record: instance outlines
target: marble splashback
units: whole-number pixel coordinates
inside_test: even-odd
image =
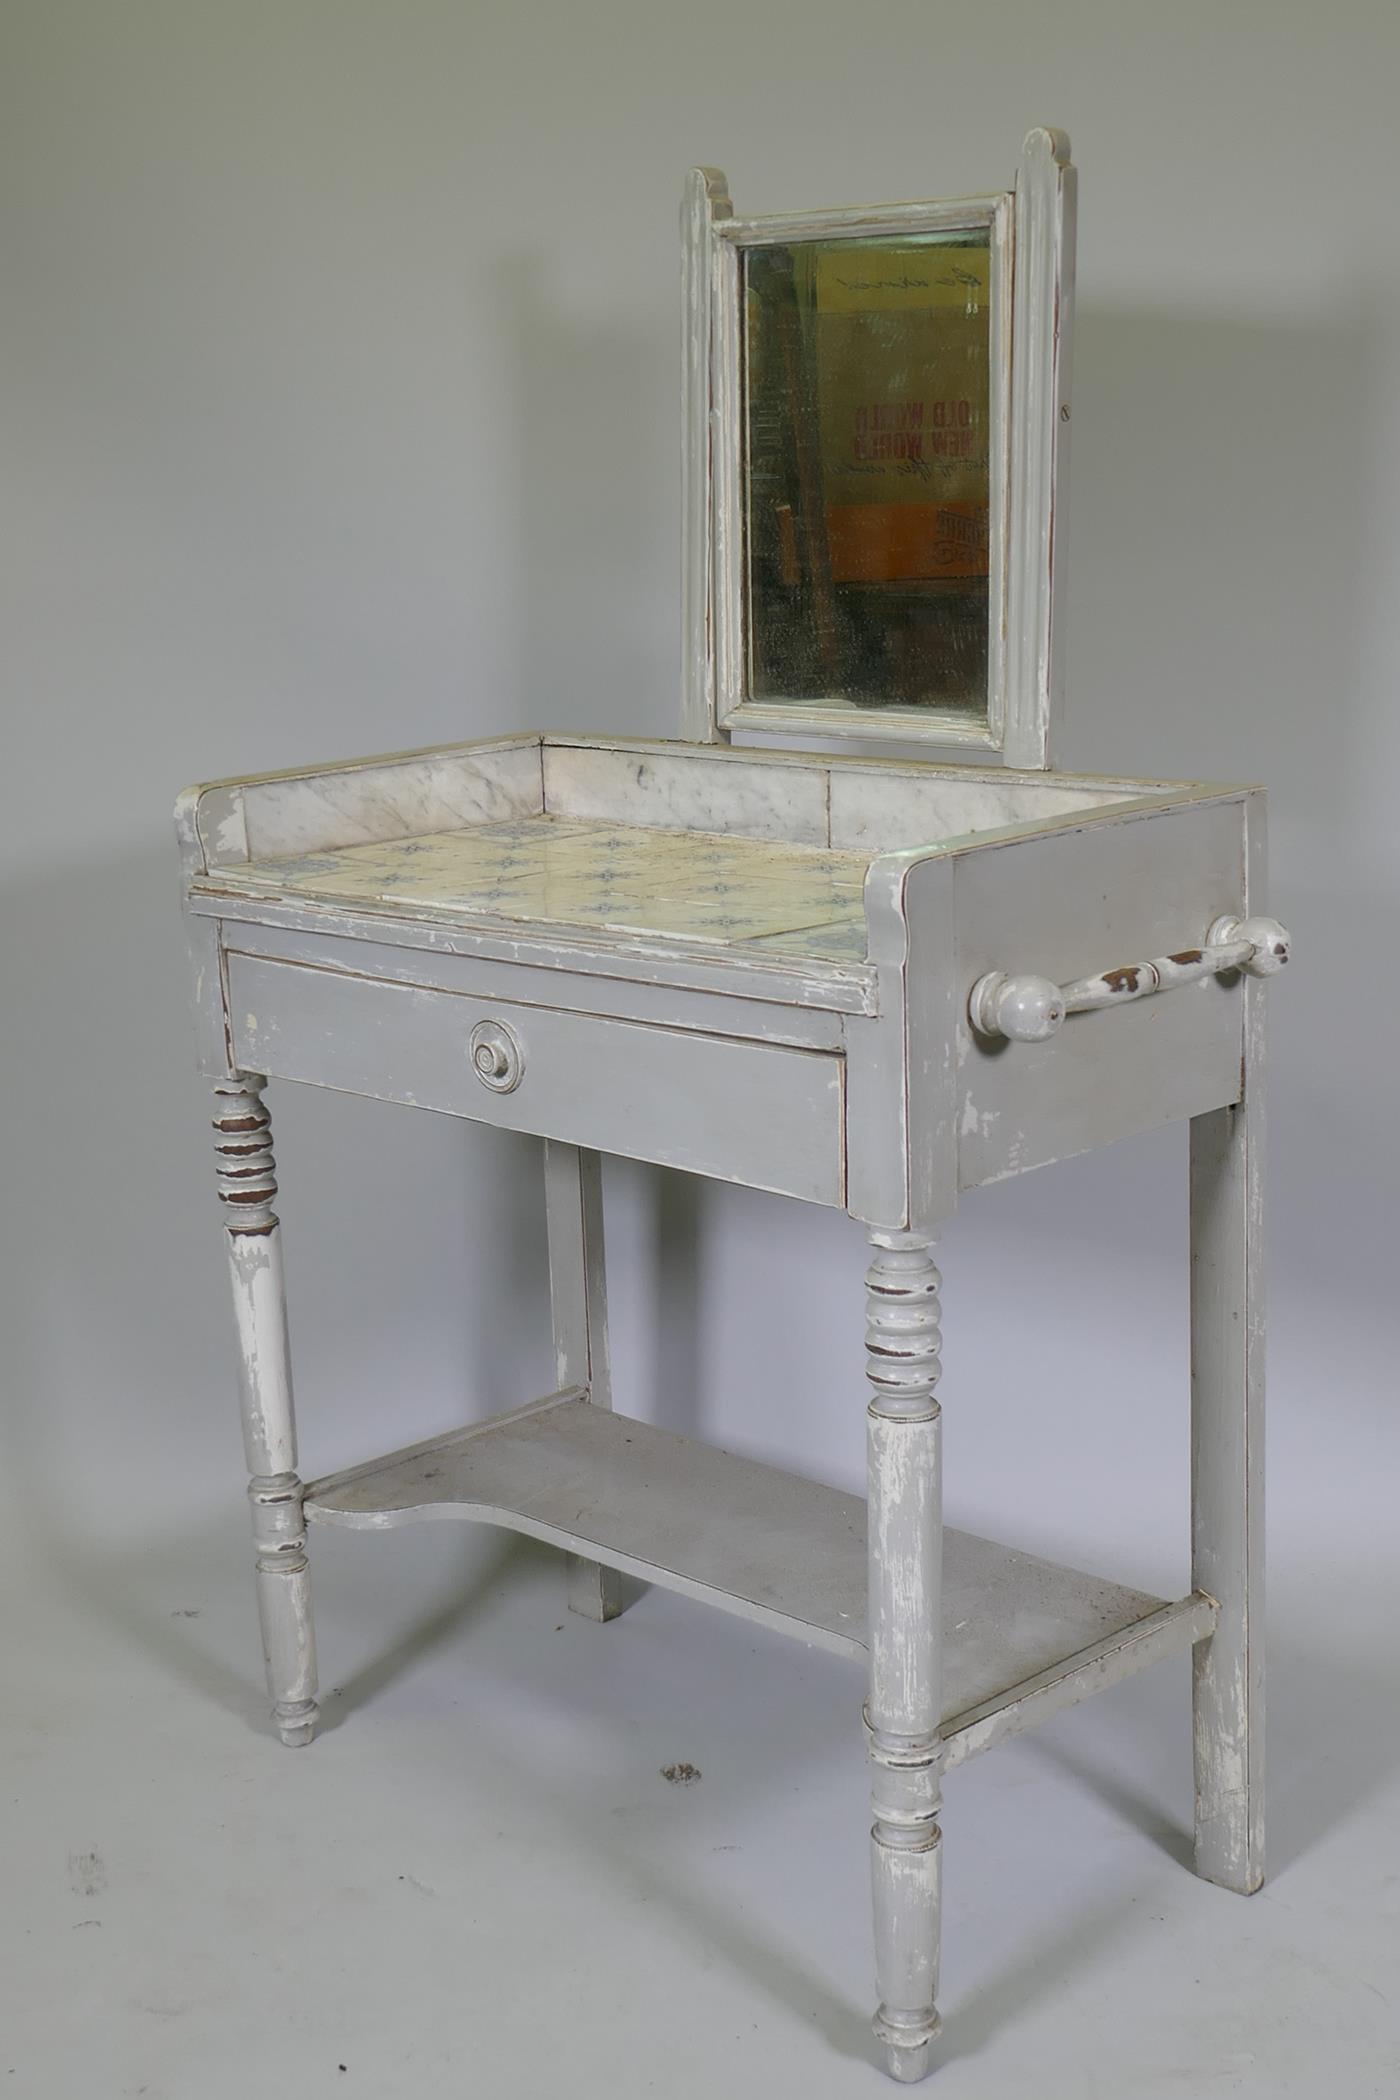
[[[950,776],[927,778],[832,767],[830,779],[830,840],[835,848],[873,853],[928,845],[1016,824],[1034,823],[1133,799],[1133,789],[1116,783],[1088,783],[1050,778],[1032,781]]]
[[[550,815],[650,826],[697,829],[874,853],[929,845],[1015,824],[1035,823],[1133,798],[1141,789],[1135,783],[980,774],[975,768],[819,759],[799,763],[792,754],[682,749],[546,741],[543,750],[544,808]]]
[[[434,753],[371,766],[339,768],[305,776],[249,782],[242,790],[248,852],[253,859],[272,853],[294,855],[351,845],[536,814],[543,808],[540,749],[536,738],[510,744],[451,753]]]
[[[631,825],[683,828],[819,846],[828,845],[827,768],[818,761],[809,766],[708,752],[701,748],[675,752],[544,743],[544,808],[560,818],[610,819]]]

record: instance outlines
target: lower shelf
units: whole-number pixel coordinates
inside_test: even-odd
[[[312,1523],[374,1529],[430,1518],[470,1519],[511,1528],[842,1654],[862,1654],[866,1644],[866,1508],[862,1499],[592,1406],[583,1393],[568,1390],[509,1414],[312,1483],[306,1490],[306,1517]],[[1212,1631],[1217,1607],[1200,1593],[1173,1603],[953,1530],[944,1533],[944,1731],[949,1765]]]

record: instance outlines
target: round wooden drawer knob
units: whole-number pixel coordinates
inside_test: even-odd
[[[507,1024],[495,1021],[482,1021],[472,1029],[469,1045],[473,1071],[482,1084],[495,1092],[507,1093],[519,1086],[524,1070],[524,1054],[517,1036]]]

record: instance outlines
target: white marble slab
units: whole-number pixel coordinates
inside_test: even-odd
[[[696,749],[693,754],[547,744],[543,753],[545,811],[556,816],[610,820],[629,825],[687,829],[825,846],[828,842],[826,767],[750,764]]]
[[[1041,820],[1134,799],[1132,791],[1116,784],[1102,787],[1071,782],[1037,782],[901,776],[832,766],[830,777],[830,838],[833,849],[878,852],[930,844],[1015,823]]]
[[[537,814],[543,805],[539,744],[533,740],[484,750],[434,754],[329,771],[314,776],[248,783],[242,791],[247,850],[253,860],[275,855],[302,855],[359,843],[369,843]]]

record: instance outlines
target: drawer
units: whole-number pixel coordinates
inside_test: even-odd
[[[230,1031],[236,1064],[245,1070],[413,1105],[831,1205],[844,1204],[844,1060],[838,1055],[400,984],[243,954],[227,958]]]

